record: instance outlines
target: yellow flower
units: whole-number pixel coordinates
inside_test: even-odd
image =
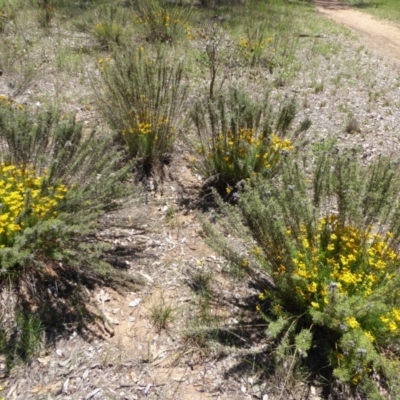
[[[249,266],[249,262],[245,257],[242,261],[242,267],[246,268],[247,267]]]
[[[286,270],[285,266],[281,264],[278,268],[278,270],[277,268],[278,273],[282,274],[286,272]]]
[[[319,307],[319,303],[315,302],[311,302],[311,306],[316,309],[319,309],[320,305]]]
[[[315,282],[311,282],[311,283],[307,285],[307,290],[311,293],[315,293],[317,290],[317,284]]]
[[[359,322],[353,317],[347,317],[346,320],[347,322],[350,327],[350,328],[355,329],[360,327]]]
[[[261,255],[262,251],[263,250],[259,247],[254,247],[252,251],[254,255],[258,256]]]
[[[360,381],[361,377],[361,375],[357,373],[357,374],[354,375],[352,379],[352,383],[355,384],[356,384]]]
[[[387,316],[381,316],[380,319],[382,322],[387,324],[387,322],[388,324],[390,320],[389,319]]]
[[[391,321],[389,324],[389,329],[392,333],[393,332],[397,330],[397,324],[395,322]]]
[[[393,317],[396,322],[400,322],[400,309],[393,308],[392,313]]]
[[[364,335],[372,342],[374,342],[375,339],[373,335],[368,331],[366,331],[368,332],[364,331]]]
[[[278,304],[274,306],[273,309],[276,315],[280,315],[282,313],[282,309],[280,305]]]

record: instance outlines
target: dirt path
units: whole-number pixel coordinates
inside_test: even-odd
[[[320,13],[329,18],[339,23],[343,24],[360,35],[360,39],[361,43],[381,57],[386,60],[400,65],[400,28],[394,24],[389,22],[376,19],[369,15],[346,6],[335,0],[314,0],[315,3]]]

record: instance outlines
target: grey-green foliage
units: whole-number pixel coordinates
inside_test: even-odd
[[[126,36],[129,24],[132,20],[132,14],[129,9],[124,8],[118,4],[113,3],[109,4],[101,4],[91,8],[83,13],[79,18],[74,21],[75,27],[80,30],[92,34],[97,39],[99,43],[104,49],[108,49],[113,45],[120,45],[124,43],[124,39]]]
[[[26,325],[27,334],[32,331],[30,322],[39,321],[42,327],[56,332],[65,328],[68,322],[79,323],[81,327],[95,316],[86,307],[87,293],[82,286],[100,283],[117,286],[133,284],[134,278],[120,272],[101,259],[106,246],[95,238],[94,233],[104,212],[121,207],[126,199],[135,194],[131,186],[126,181],[133,166],[126,162],[126,155],[114,146],[112,138],[95,131],[84,133],[82,124],[77,123],[74,116],[63,116],[55,107],[42,110],[20,109],[16,106],[2,105],[0,109],[0,163],[9,164],[35,172],[37,176],[45,177],[41,189],[43,193],[58,185],[65,185],[67,189],[66,195],[55,207],[56,215],[38,221],[33,225],[22,229],[10,247],[0,248],[0,290],[11,286],[17,296],[16,315],[24,315],[24,322],[15,317],[14,323],[3,324],[0,333],[2,345],[0,350],[8,352],[12,360],[17,352],[19,358],[28,359],[32,354],[30,337],[24,338],[24,329],[18,329],[19,324]],[[29,200],[26,200],[22,214],[29,213]],[[11,334],[16,329],[17,335]]]
[[[141,27],[144,32],[146,41],[151,42],[157,42],[173,44],[186,35],[186,25],[190,19],[192,11],[192,7],[190,3],[180,2],[174,2],[163,0],[135,0],[134,5],[136,16],[137,27]]]
[[[6,28],[9,22],[15,19],[18,6],[18,5],[14,4],[14,2],[6,0],[0,0],[0,33],[2,33]]]
[[[97,225],[99,216],[106,210],[120,206],[120,199],[129,195],[124,179],[126,178],[131,166],[122,164],[123,153],[117,151],[113,145],[110,137],[102,136],[94,131],[83,135],[81,124],[77,123],[74,116],[61,118],[60,112],[53,108],[37,111],[2,106],[0,110],[0,141],[3,148],[0,158],[0,162],[34,170],[38,176],[45,176],[42,190],[62,184],[68,188],[66,197],[58,206],[56,219],[42,222],[36,226],[26,230],[15,243],[21,255],[35,247],[43,248],[43,244],[50,243],[43,238],[43,243],[38,239],[54,235],[57,240],[48,247],[54,255],[59,251],[67,253],[68,243],[78,243],[77,237],[90,233]],[[2,249],[2,255],[10,264],[9,255],[13,249]],[[63,245],[57,246],[56,242]],[[30,257],[25,261],[30,262]]]
[[[70,213],[70,217],[77,221],[86,216],[84,223],[90,218],[88,211],[97,212],[115,206],[118,198],[127,194],[126,188],[122,181],[129,171],[129,166],[122,167],[123,154],[113,146],[111,137],[103,136],[94,130],[83,135],[82,124],[77,123],[74,115],[61,115],[60,111],[55,108],[50,108],[40,111],[33,111],[26,108],[22,110],[8,107],[0,107],[0,140],[3,144],[4,148],[0,156],[0,162],[3,162],[34,169],[38,176],[47,175],[46,185],[50,186],[60,182],[69,187],[73,187],[72,193],[60,211]]]
[[[249,178],[255,174],[271,177],[279,166],[281,158],[286,154],[284,150],[282,156],[271,151],[271,135],[275,134],[282,138],[287,136],[294,141],[298,135],[307,130],[311,124],[309,119],[302,121],[296,129],[292,129],[296,113],[296,102],[293,98],[285,100],[278,109],[274,108],[269,93],[265,94],[261,100],[255,100],[242,89],[231,87],[215,99],[202,98],[195,102],[191,111],[190,116],[196,129],[197,141],[191,145],[198,154],[198,159],[195,166],[203,176],[207,178],[218,175],[218,180],[216,185],[220,192],[224,192],[227,186],[234,187],[239,181]],[[266,168],[267,159],[270,165]]]
[[[377,228],[388,230],[394,234],[393,243],[400,240],[400,215],[398,195],[400,189],[399,174],[399,167],[396,162],[384,157],[379,157],[370,165],[362,167],[357,156],[357,151],[350,150],[339,153],[336,147],[306,156],[309,160],[315,159],[314,164],[307,167],[312,168],[311,176],[305,172],[298,158],[290,157],[275,180],[257,180],[241,198],[240,209],[246,225],[250,230],[252,238],[261,245],[266,253],[287,252],[288,240],[285,232],[288,228],[293,232],[299,233],[302,225],[306,227],[310,239],[317,220],[328,213],[336,212],[341,223],[352,224],[365,229],[372,224],[378,222]],[[228,224],[232,221],[242,223],[238,218],[230,217]],[[269,260],[272,270],[277,267],[273,260]],[[235,227],[234,231],[244,231]]]
[[[160,50],[154,53],[150,50],[127,45],[123,52],[116,50],[113,54],[113,59],[112,63],[104,65],[101,82],[104,89],[99,95],[101,111],[110,125],[117,133],[121,141],[125,143],[132,157],[140,159],[143,165],[150,166],[171,156],[176,136],[178,131],[184,104],[187,97],[187,85],[185,79],[183,60],[174,60],[167,55],[166,51]],[[147,126],[144,132],[143,125]]]
[[[286,158],[283,166],[272,180],[254,179],[244,191],[236,208],[218,201],[220,212],[217,225],[204,221],[204,227],[212,245],[233,263],[243,265],[244,256],[250,263],[245,269],[254,277],[254,271],[260,271],[275,283],[259,287],[268,295],[261,311],[269,325],[266,333],[277,341],[277,356],[294,355],[303,356],[317,348],[326,366],[332,366],[334,376],[345,382],[352,384],[357,383],[357,391],[373,398],[380,398],[379,389],[366,368],[370,368],[386,378],[392,395],[398,395],[398,378],[392,373],[398,364],[398,342],[396,336],[381,327],[381,316],[398,307],[398,291],[399,279],[396,274],[375,288],[370,296],[354,295],[349,292],[339,296],[334,293],[335,283],[329,289],[329,275],[327,279],[328,303],[324,309],[315,309],[303,295],[297,296],[299,278],[297,257],[307,254],[304,249],[305,237],[308,245],[315,250],[316,261],[306,257],[301,259],[306,263],[313,263],[318,270],[318,276],[313,278],[317,283],[330,270],[321,251],[324,238],[318,236],[320,218],[334,215],[341,227],[356,227],[357,232],[372,232],[387,238],[387,246],[397,252],[400,247],[400,168],[396,161],[386,157],[378,157],[368,165],[363,165],[356,150],[340,150],[333,145],[315,146],[315,151],[303,154],[303,164],[298,154]],[[360,329],[349,328],[345,323],[350,317],[355,317],[362,324]],[[361,241],[357,248],[358,253],[367,250],[369,245]],[[376,336],[372,342],[367,336],[369,330]],[[338,350],[346,356],[338,363]],[[261,253],[253,251],[257,247],[261,249]],[[295,321],[288,329],[288,321]],[[361,257],[358,262],[365,262]]]

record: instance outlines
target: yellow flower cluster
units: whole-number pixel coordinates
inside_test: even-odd
[[[188,22],[187,21],[184,25],[185,31],[186,31],[186,35],[189,40],[193,40],[194,38],[194,36],[191,28]]]
[[[11,106],[13,102],[11,99],[4,95],[0,95],[0,105],[4,105]]]
[[[27,169],[1,163],[0,166],[0,247],[4,247],[8,244],[12,243],[12,238],[26,227],[30,226],[40,219],[47,219],[55,217],[57,215],[54,209],[65,196],[67,189],[65,185],[59,185],[55,187],[50,187],[46,189],[46,193],[43,193],[43,177],[37,177],[33,171]]]
[[[242,54],[242,55],[246,60],[250,58],[250,54],[253,53],[257,52],[261,53],[264,49],[266,46],[267,42],[268,41],[264,40],[259,41],[261,42],[253,41],[247,38],[241,37],[239,41],[239,48]]]
[[[178,17],[176,18],[172,17],[167,11],[161,10],[156,13],[157,14],[149,15],[145,18],[141,18],[138,14],[134,16],[134,21],[138,24],[143,25],[148,24],[152,24],[161,25],[167,28],[172,25],[176,25],[180,23],[181,21]]]
[[[249,60],[251,55],[261,55],[262,51],[267,47],[267,45],[272,43],[273,39],[272,38],[264,39],[260,40],[241,37],[238,44],[239,50],[243,57],[247,60]],[[272,52],[274,52],[274,49],[272,49]]]
[[[134,15],[133,19],[136,24],[146,26],[153,30],[155,29],[168,34],[171,34],[179,32],[186,33],[186,37],[191,41],[194,37],[194,36],[191,28],[189,22],[186,21],[187,17],[179,13],[171,13],[166,10],[161,10],[157,12],[148,14],[146,17],[141,17],[138,15]]]
[[[105,68],[111,63],[111,57],[107,57],[106,59],[100,58],[98,60],[98,64],[100,72],[104,72]]]
[[[106,22],[100,22],[94,25],[94,32],[100,35],[104,35],[108,33],[117,33],[122,29],[120,25],[115,22],[110,23]]]
[[[166,132],[166,135],[164,137],[168,139],[169,135],[168,133],[173,132],[173,129],[169,123],[169,119],[165,117],[163,118],[159,118],[156,123],[152,123],[151,115],[148,115],[142,118],[137,118],[136,122],[134,126],[132,126],[128,129],[123,130],[122,133],[124,136],[131,135],[137,135],[142,136],[155,135],[155,138],[157,141],[159,132]]]
[[[15,106],[20,110],[24,109],[22,104],[15,104],[12,99],[4,95],[0,95],[0,106],[5,106],[10,107]]]
[[[355,329],[360,327],[360,325],[356,318],[352,317],[347,317],[346,320],[347,323],[350,328]]]
[[[299,251],[293,261],[295,266],[294,275],[302,279],[303,284],[297,288],[298,293],[302,295],[305,300],[311,300],[313,308],[320,308],[329,303],[328,295],[330,282],[335,282],[339,292],[349,295],[357,294],[366,297],[370,296],[376,287],[380,286],[383,281],[392,279],[395,268],[395,262],[399,256],[387,245],[392,234],[388,233],[385,238],[375,234],[371,234],[370,231],[363,232],[352,226],[342,226],[335,215],[320,219],[317,233],[310,244],[305,227],[301,227],[301,235],[299,239],[303,250]]]
[[[234,162],[242,161],[253,158],[256,164],[262,168],[269,169],[276,165],[279,161],[283,151],[291,152],[294,148],[290,140],[286,139],[281,139],[278,135],[272,134],[269,142],[266,142],[263,135],[258,135],[253,129],[245,128],[241,128],[235,135],[230,132],[224,135],[220,133],[215,139],[213,146],[213,151],[208,154],[211,159],[216,157],[221,158],[228,169],[234,169]],[[259,167],[253,172],[258,172]],[[201,153],[205,150],[200,149]]]
[[[392,332],[393,333],[395,332],[399,332],[400,316],[400,309],[394,308],[391,311],[380,317],[380,319],[384,324],[388,331]]]

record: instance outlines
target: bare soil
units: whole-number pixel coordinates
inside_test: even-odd
[[[349,7],[336,0],[314,0],[315,4],[322,15],[344,25],[357,33],[360,37],[360,42],[375,53],[387,60],[400,65],[400,30],[399,25],[387,21],[379,20],[368,14]]]

